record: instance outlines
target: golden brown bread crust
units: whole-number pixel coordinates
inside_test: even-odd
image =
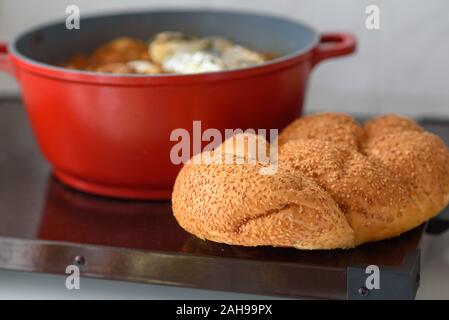
[[[362,130],[354,119],[348,115],[341,113],[321,113],[297,119],[284,129],[282,133],[279,137],[279,145],[282,145],[288,141],[300,139],[318,139],[337,144],[347,144],[356,147],[363,134]]]
[[[258,174],[259,165],[244,164],[240,165],[226,164],[192,165],[188,163],[182,170],[175,186],[173,197],[173,211],[180,225],[189,232],[201,238],[231,244],[250,246],[266,245],[292,247],[304,249],[326,249],[351,246],[354,238],[353,232],[334,200],[312,181],[304,177],[294,176],[286,174],[266,175]]]
[[[310,130],[302,128],[300,134],[292,135],[288,126],[281,136],[284,144],[280,150],[280,166],[292,174],[303,174],[311,178],[332,196],[339,205],[355,233],[355,245],[366,242],[394,237],[419,225],[438,213],[447,203],[449,192],[449,153],[443,142],[436,136],[426,132],[413,121],[403,117],[392,115],[383,116],[369,121],[359,130],[351,129],[351,132],[331,129],[342,125],[341,116],[337,117],[331,113],[315,114],[310,121],[324,123],[330,128],[328,132],[313,136],[314,140],[310,139]],[[333,132],[340,137],[328,138]],[[288,136],[283,136],[286,131]]]
[[[386,115],[374,118],[368,121],[363,125],[363,129],[365,137],[365,139],[372,139],[374,138],[397,133],[414,131],[412,132],[424,132],[424,129],[422,128],[414,121],[405,117],[391,114]]]
[[[318,140],[297,140],[286,143],[281,150],[280,159],[280,168],[296,175],[304,175],[312,179],[332,196],[339,205],[356,234],[356,241],[359,243],[367,241],[365,234],[375,229],[374,237],[368,240],[375,240],[390,236],[382,233],[385,225],[390,224],[391,231],[391,225],[402,211],[404,206],[408,204],[407,191],[399,179],[378,162],[371,161],[361,154],[344,146],[336,146],[327,142]]]
[[[449,201],[449,152],[444,143],[436,136],[425,131],[414,122],[406,118],[392,115],[376,118],[360,126],[349,115],[324,113],[298,119],[285,129],[280,136],[279,170],[274,176],[259,174],[260,164],[186,164],[177,178],[173,194],[173,213],[183,228],[201,238],[231,244],[254,246],[258,245],[289,246],[304,249],[325,249],[353,247],[362,243],[394,237],[417,226],[437,214]],[[247,157],[248,150],[231,150],[233,157]],[[218,152],[224,153],[222,146]]]
[[[261,164],[214,164],[195,164],[195,157],[183,167],[176,180],[172,198],[174,215],[179,223],[184,229],[200,238],[231,244],[250,246],[266,245],[290,247],[305,249],[321,249],[344,248],[352,246],[354,239],[354,234],[338,206],[332,198],[310,179],[302,176],[295,176],[285,173],[279,173],[272,175],[260,175]],[[216,149],[220,157],[227,152],[225,146],[230,144],[234,154],[246,159],[253,156],[246,147],[244,150],[232,148],[235,137],[227,140]],[[249,140],[258,139],[248,134],[245,139]],[[264,141],[264,146],[268,147],[268,143]]]

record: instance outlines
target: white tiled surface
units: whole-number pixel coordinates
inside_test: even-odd
[[[65,278],[61,276],[5,271],[0,271],[0,299],[129,299],[197,299],[201,300],[212,299],[266,299],[271,297],[192,289],[153,285],[138,284],[92,279],[81,279],[81,289],[77,291],[69,291],[65,289]],[[427,247],[422,258],[421,285],[417,295],[417,299],[449,299],[449,231],[444,235],[427,239]]]
[[[37,1],[21,0],[0,0],[0,40],[7,40],[21,30],[49,20],[65,18],[65,5],[76,4],[81,8],[81,14],[96,12],[117,10],[162,7],[171,7],[230,8],[266,12],[305,21],[321,31],[331,30],[351,30],[359,37],[359,53],[351,58],[324,64],[317,69],[313,76],[309,93],[307,107],[308,111],[329,110],[346,111],[356,113],[380,113],[393,111],[411,115],[428,115],[449,117],[449,20],[446,15],[449,10],[449,0],[300,0],[126,0],[41,0]],[[368,4],[378,4],[381,10],[381,31],[368,31],[365,27],[365,9]],[[17,94],[17,88],[13,80],[0,74],[0,94]]]

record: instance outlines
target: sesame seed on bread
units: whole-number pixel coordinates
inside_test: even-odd
[[[366,242],[391,238],[416,227],[437,214],[446,206],[449,200],[449,151],[440,138],[423,130],[417,123],[404,117],[389,115],[376,118],[360,125],[348,115],[337,113],[323,113],[297,119],[284,130],[279,138],[279,168],[275,174],[265,175],[260,173],[261,163],[208,163],[192,162],[185,165],[177,177],[172,198],[174,214],[181,227],[200,238],[234,245],[255,246],[259,245],[293,247],[300,249],[321,249],[350,248]],[[231,149],[231,157],[249,159],[250,150],[223,147],[239,137],[232,137],[214,151],[206,151],[209,156],[216,151],[222,156]],[[261,137],[246,135],[243,139],[260,141]],[[270,145],[264,140],[262,146],[269,151]]]

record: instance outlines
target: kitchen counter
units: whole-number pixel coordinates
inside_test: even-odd
[[[0,100],[0,145],[6,146],[14,141],[14,148],[0,154],[0,210],[11,212],[2,216],[6,223],[0,224],[0,236],[5,237],[18,237],[26,239],[54,240],[78,243],[81,238],[85,243],[103,244],[104,238],[117,247],[121,247],[125,244],[132,248],[144,248],[145,244],[143,240],[149,242],[161,239],[157,234],[153,238],[148,229],[137,227],[136,231],[143,233],[125,238],[134,231],[109,235],[118,225],[122,231],[121,217],[116,216],[114,222],[96,217],[91,219],[91,213],[100,214],[126,210],[131,208],[135,215],[132,220],[143,222],[145,208],[138,204],[126,204],[126,202],[117,202],[111,205],[106,201],[72,192],[50,177],[50,170],[35,146],[32,134],[20,101],[14,100]],[[0,298],[86,298],[199,299],[230,299],[263,298],[263,296],[161,286],[82,278],[80,291],[68,291],[65,287],[65,277],[54,275],[24,273],[13,271],[0,271]],[[422,242],[421,263],[421,286],[417,295],[417,299],[449,299],[449,231],[445,234],[437,236],[426,235]],[[234,249],[210,245],[206,248],[201,244],[189,239],[182,232],[171,236],[167,247],[181,245],[181,250],[214,254],[213,250],[219,250],[224,254],[235,254]],[[39,253],[32,252],[34,270],[43,270],[53,272],[45,260],[54,259],[56,269],[65,252],[61,251],[58,257],[57,248],[49,248]],[[449,141],[449,123],[428,120],[425,125]],[[159,220],[165,212],[164,205],[155,204],[157,215],[153,219]],[[338,264],[359,256],[363,250],[353,256],[343,254]],[[326,263],[332,255],[325,257],[313,257],[312,262],[320,261]],[[88,208],[85,219],[78,219],[78,211]],[[248,258],[250,251],[236,250],[243,257]],[[265,258],[276,259],[276,254],[264,252]],[[3,260],[0,251],[0,265],[13,265]],[[170,220],[164,220],[167,228],[173,228]],[[386,245],[379,244],[383,249],[393,248],[390,243]],[[395,250],[388,259],[395,260]],[[392,242],[400,245],[404,238]],[[98,229],[88,229],[99,225],[103,225]],[[376,251],[371,248],[369,258]],[[19,171],[21,179],[16,179]],[[15,256],[10,254],[8,260]],[[58,214],[61,210],[67,213]],[[110,262],[117,263],[117,259]],[[97,235],[100,230],[103,234]]]

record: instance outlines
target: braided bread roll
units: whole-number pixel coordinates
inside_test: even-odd
[[[321,249],[350,248],[366,242],[391,238],[416,227],[437,214],[446,206],[449,200],[449,152],[444,143],[436,136],[425,131],[414,122],[402,117],[392,115],[376,118],[361,126],[348,115],[334,113],[324,113],[298,119],[285,129],[279,137],[279,170],[273,175],[262,175],[259,170],[265,166],[257,161],[247,162],[256,158],[253,150],[247,148],[237,149],[228,145],[241,137],[230,138],[214,151],[209,151],[197,156],[240,159],[240,163],[208,163],[193,161],[183,167],[176,181],[172,199],[174,215],[184,229],[200,238],[230,244],[250,246],[262,245],[292,247],[300,249]],[[264,138],[245,134],[244,139],[254,141],[269,154],[270,147]]]

